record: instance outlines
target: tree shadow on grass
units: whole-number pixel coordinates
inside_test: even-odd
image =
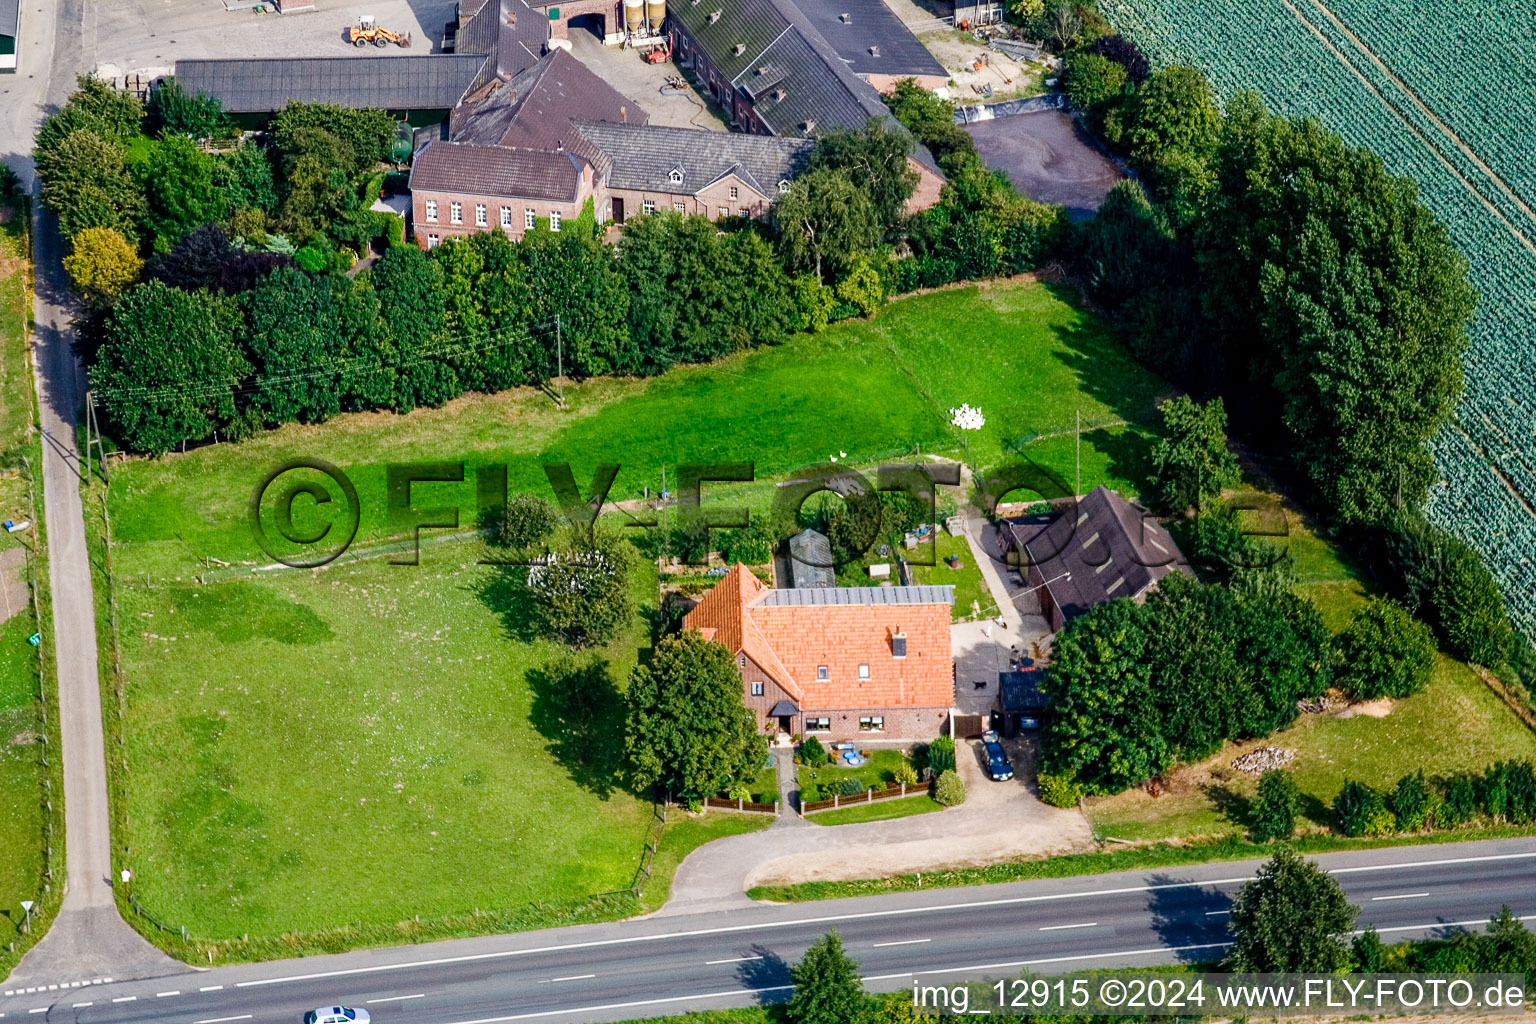
[[[1203,786],[1203,792],[1221,814],[1233,823],[1245,829],[1252,825],[1251,817],[1253,809],[1253,801],[1249,798],[1221,783],[1211,783]]]
[[[526,677],[531,695],[530,722],[545,740],[549,752],[577,784],[605,799],[617,788],[622,761],[623,711],[621,694],[613,682],[610,663],[601,657],[582,658],[568,657],[554,664],[531,669]]]
[[[484,604],[500,618],[506,635],[513,640],[528,643],[541,638],[538,616],[531,592],[527,585],[527,568],[514,565],[489,573],[478,587],[478,595]]]
[[[1159,874],[1149,877],[1148,909],[1153,928],[1163,945],[1175,951],[1176,956],[1182,963],[1207,963],[1219,960],[1225,955],[1224,945],[1230,941],[1226,912],[1230,907],[1230,897],[1214,887],[1180,884],[1183,880],[1172,876]]]
[[[1317,824],[1332,827],[1337,825],[1338,819],[1331,807],[1313,794],[1303,792],[1298,795],[1297,808],[1298,817],[1309,820]]]
[[[1131,427],[1121,427],[1113,430],[1101,429],[1083,432],[1083,441],[1106,456],[1108,461],[1106,471],[1113,478],[1135,482],[1139,492],[1146,496],[1157,479],[1157,467],[1153,454],[1157,439],[1149,432]]]

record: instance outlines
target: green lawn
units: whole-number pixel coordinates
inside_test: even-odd
[[[567,386],[564,411],[533,389],[463,398],[440,410],[349,415],[163,458],[115,465],[109,499],[126,694],[126,769],[117,780],[136,898],[155,919],[221,945],[218,957],[255,956],[258,937],[352,927],[304,950],[368,943],[398,920],[448,920],[480,909],[512,928],[537,924],[516,908],[578,906],[586,896],[630,885],[646,835],[651,808],[613,785],[618,758],[615,702],[647,634],[639,620],[628,638],[588,657],[607,660],[606,680],[589,700],[565,684],[565,651],[526,636],[526,612],[492,569],[474,566],[475,543],[430,541],[417,568],[386,565],[377,544],[397,532],[385,521],[386,464],[464,458],[472,473],[466,483],[417,485],[415,506],[455,506],[472,523],[477,468],[506,463],[511,488],[549,492],[539,463],[569,460],[584,491],[597,463],[622,464],[611,499],[636,498],[686,461],[754,460],[758,485],[710,485],[714,501],[765,508],[775,492],[771,481],[845,451],[851,464],[943,451],[991,468],[1018,450],[1069,480],[1074,467],[1073,414],[1081,412],[1083,486],[1104,482],[1132,491],[1147,449],[1144,428],[1163,383],[1135,369],[1100,323],[1045,285],[1011,282],[944,291],[894,302],[872,321],[842,323],[819,335],[649,380],[596,379]],[[247,526],[249,498],[269,469],[295,458],[321,458],[346,470],[363,499],[356,554],[317,572],[270,571]],[[714,813],[671,823],[643,902],[658,901],[686,850],[714,836],[766,826],[771,818]],[[949,426],[947,408],[962,401],[983,407],[988,426],[963,436]],[[902,754],[883,751],[871,767],[821,770],[883,785]],[[641,604],[655,604],[655,576],[646,570],[635,583]],[[956,586],[983,592],[971,566]]]
[[[30,605],[24,602],[0,627],[0,852],[0,975],[15,961],[9,947],[25,917],[19,905],[22,900],[40,901],[44,867],[43,726],[38,699],[38,650],[27,641],[38,628]],[[29,488],[20,466],[23,453],[38,458],[37,445],[28,441],[32,418],[32,382],[27,357],[28,300],[23,216],[20,210],[0,230],[0,519],[23,521],[34,519]],[[0,552],[32,543],[32,532],[0,533]]]
[[[569,903],[632,884],[652,807],[616,786],[620,694],[644,637],[641,623],[610,648],[576,657],[545,641],[524,639],[521,594],[496,570],[471,564],[401,567],[371,560],[323,571],[199,586],[118,586],[127,694],[127,802],[136,896],[156,918],[206,939],[323,930],[346,922],[367,926],[548,903]],[[696,828],[685,818],[667,835],[674,862],[696,841],[758,825],[721,813]],[[655,577],[642,566],[635,583],[636,599],[654,604]],[[575,663],[606,666],[575,689]]]
[[[914,566],[913,571],[916,583],[937,585],[950,585],[955,587],[955,602],[952,608],[952,620],[957,622],[995,617],[998,613],[997,606],[964,536],[952,536],[941,530],[934,543],[935,566]],[[960,559],[959,569],[951,569],[945,560],[951,553]]]
[[[1097,836],[1141,841],[1244,832],[1246,809],[1256,790],[1256,780],[1226,768],[1234,756],[1265,743],[1298,751],[1292,772],[1301,793],[1302,825],[1332,826],[1331,802],[1345,781],[1353,779],[1386,788],[1406,773],[1422,768],[1428,776],[1482,768],[1499,759],[1536,758],[1536,737],[1465,665],[1442,656],[1424,692],[1396,703],[1385,719],[1361,715],[1346,719],[1323,715],[1305,715],[1292,727],[1263,740],[1228,746],[1211,761],[1178,771],[1167,794],[1152,799],[1142,788],[1089,802],[1088,812]],[[1210,772],[1213,767],[1226,776],[1222,778]]]
[[[805,819],[815,824],[827,826],[896,819],[944,809],[941,805],[924,792],[922,795],[891,799],[814,813]]]
[[[126,572],[176,577],[205,567],[207,557],[233,563],[265,564],[247,525],[247,507],[256,486],[271,468],[296,457],[320,457],[344,469],[356,484],[363,504],[360,543],[386,534],[383,470],[385,462],[463,458],[471,467],[506,462],[512,488],[548,492],[539,463],[569,460],[583,489],[598,462],[621,463],[614,499],[637,497],[684,461],[752,460],[759,478],[780,477],[844,451],[855,465],[917,453],[946,452],[988,469],[1012,458],[1015,449],[1071,482],[1074,470],[1073,413],[1083,416],[1082,479],[1085,489],[1103,481],[1134,493],[1150,448],[1144,429],[1162,385],[1122,354],[1106,327],[1050,287],[1022,281],[943,290],[893,302],[873,320],[839,323],[822,334],[798,336],[781,347],[748,353],[710,366],[682,368],[650,381],[596,379],[567,387],[568,409],[556,410],[544,394],[527,389],[461,399],[440,410],[347,415],[319,426],[290,425],[243,443],[216,445],[182,455],[125,464],[113,475],[113,535]],[[476,492],[470,483],[418,485],[412,494],[419,505],[457,504],[469,517]],[[988,423],[978,432],[951,429],[947,409],[964,401],[982,407]]]
[[[890,785],[894,780],[894,772],[900,766],[911,762],[902,750],[872,750],[870,758],[860,767],[848,767],[839,759],[832,765],[823,765],[812,768],[802,764],[796,767],[798,783],[803,791],[807,785],[814,785],[828,798],[831,794],[828,786],[847,778],[855,778],[861,781],[865,789]]]

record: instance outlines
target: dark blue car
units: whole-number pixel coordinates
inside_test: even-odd
[[[1013,770],[1005,752],[998,740],[998,733],[990,730],[983,734],[984,747],[987,756],[989,775],[993,781],[1008,781],[1014,778]]]

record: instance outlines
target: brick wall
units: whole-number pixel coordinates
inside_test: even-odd
[[[800,725],[805,734],[815,736],[823,742],[929,741],[941,734],[947,725],[950,709],[946,707],[922,708],[804,709]],[[860,731],[860,718],[865,716],[883,716],[884,728],[879,732]],[[829,731],[809,731],[804,728],[805,721],[819,716],[831,719]]]
[[[535,223],[548,228],[550,212],[558,212],[564,221],[580,216],[587,198],[593,196],[592,172],[589,165],[583,169],[577,200],[569,202],[419,190],[412,194],[412,221],[415,243],[424,250],[430,247],[434,236],[440,241],[452,237],[466,237],[476,232],[502,229],[514,240],[521,238],[526,229],[526,210],[534,211]],[[452,205],[455,201],[461,205],[461,223],[452,223]],[[486,224],[477,224],[476,207],[485,206]],[[502,208],[510,210],[510,226],[502,227]],[[436,220],[428,219],[428,204],[436,201]]]
[[[769,717],[768,713],[780,700],[788,700],[797,703],[793,697],[785,691],[752,659],[737,651],[737,664],[743,678],[743,690],[744,702],[757,718],[758,731],[771,735],[778,731],[778,721]],[[763,695],[753,695],[753,683],[763,683]],[[792,723],[792,732],[801,731],[802,726],[798,719]]]
[[[722,208],[730,216],[738,216],[745,209],[748,216],[758,219],[765,217],[771,206],[771,201],[733,174],[710,185],[695,195],[682,193],[654,192],[631,189],[606,188],[604,205],[612,219],[612,199],[622,199],[626,221],[644,213],[644,202],[653,202],[655,211],[660,212],[675,209],[674,204],[681,203],[685,213],[703,215],[712,220],[719,220]],[[732,198],[730,191],[736,189],[736,197]]]

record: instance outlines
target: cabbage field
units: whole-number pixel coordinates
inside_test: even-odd
[[[1391,170],[1412,177],[1467,256],[1480,302],[1466,359],[1467,390],[1455,421],[1432,445],[1443,479],[1431,493],[1430,516],[1478,547],[1501,582],[1519,627],[1536,639],[1536,76],[1530,71],[1536,28],[1530,5],[1486,0],[1105,0],[1101,4],[1118,30],[1136,39],[1158,63],[1189,63],[1204,69],[1223,96],[1244,89],[1258,90],[1277,113],[1315,116],[1351,143],[1377,151]]]

